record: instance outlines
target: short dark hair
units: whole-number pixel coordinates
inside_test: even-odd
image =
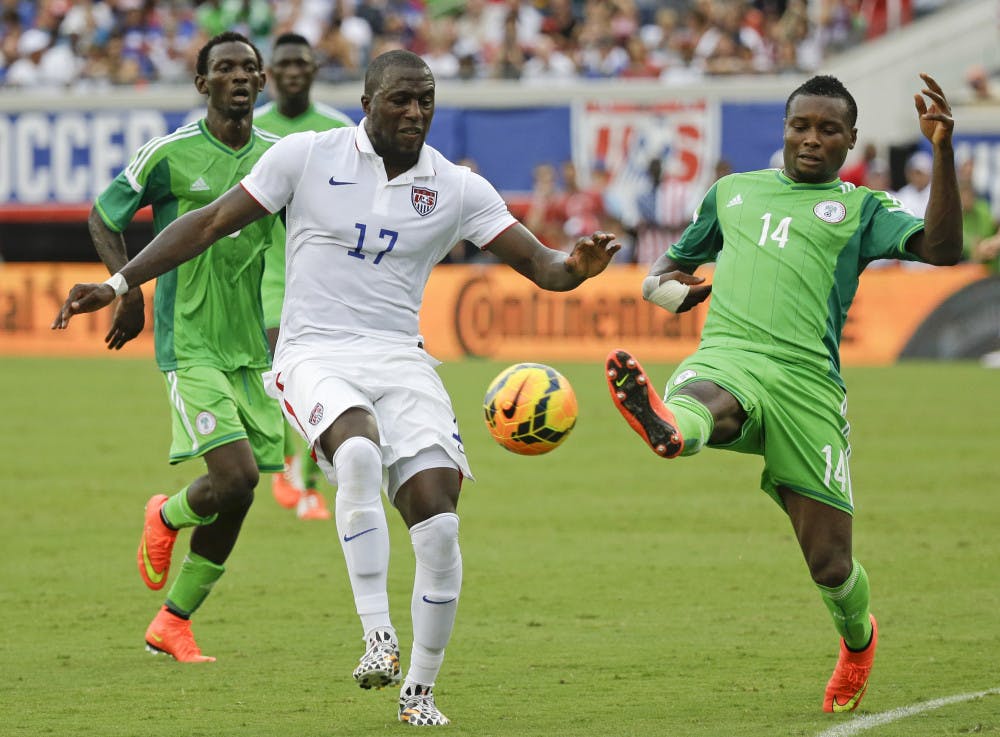
[[[233,31],[226,31],[213,37],[202,46],[198,53],[196,65],[196,73],[204,77],[208,72],[208,59],[211,49],[220,44],[232,42],[243,43],[249,46],[253,49],[259,67],[263,69],[263,61],[262,56],[258,48],[244,35]]]
[[[402,49],[393,49],[378,56],[370,62],[366,71],[364,82],[364,94],[369,98],[373,96],[380,85],[387,69],[391,67],[401,67],[413,69],[429,69],[427,63],[418,55],[410,51]]]
[[[279,35],[274,41],[272,47],[275,49],[283,45],[304,45],[311,48],[311,45],[308,40],[300,34],[292,32],[286,32]]]
[[[854,127],[857,121],[858,110],[856,101],[839,79],[829,75],[817,75],[808,80],[793,91],[786,101],[785,112],[785,117],[788,117],[791,104],[794,98],[800,95],[808,95],[839,98],[844,100],[847,105],[850,127]]]

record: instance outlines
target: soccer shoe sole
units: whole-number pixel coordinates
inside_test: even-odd
[[[683,440],[675,425],[676,421],[672,414],[659,397],[650,389],[648,378],[638,361],[625,351],[618,348],[609,354],[606,364],[606,377],[612,398],[619,411],[629,424],[656,454],[665,458],[674,458],[682,452],[684,445]]]
[[[366,690],[374,689],[379,690],[391,685],[398,685],[400,681],[400,675],[393,675],[380,671],[373,671],[361,675],[356,678],[359,687]]]

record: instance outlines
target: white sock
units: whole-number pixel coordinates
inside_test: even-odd
[[[409,670],[403,686],[410,684],[433,686],[443,661],[445,648],[453,630],[462,580],[462,559],[458,541],[459,519],[455,513],[442,513],[409,528],[416,559],[416,567],[411,605],[411,614],[413,626],[413,643]]]
[[[344,441],[333,456],[337,488],[335,503],[335,515],[338,534],[343,551],[357,610],[365,634],[378,627],[392,629],[387,590],[387,575],[389,559],[389,540],[386,517],[381,498],[381,489],[383,473],[381,452],[377,445],[367,438],[356,436]]]

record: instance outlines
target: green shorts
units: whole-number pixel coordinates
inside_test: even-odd
[[[265,263],[261,286],[261,297],[265,329],[279,328],[284,294],[286,265],[285,230],[280,218],[275,223],[272,233],[272,244],[265,252]]]
[[[264,392],[260,369],[243,368],[228,372],[206,366],[196,366],[164,373],[172,408],[172,441],[169,458],[171,464],[202,456],[217,447],[242,439],[249,441],[260,471],[270,473],[283,471],[284,420],[278,403]]]
[[[850,427],[846,417],[847,400],[844,390],[827,376],[810,367],[798,365],[747,351],[722,348],[703,348],[684,361],[673,374],[666,389],[668,398],[693,381],[710,380],[733,394],[749,416],[738,438],[726,444],[708,444],[713,447],[764,456],[765,465],[760,487],[783,506],[777,488],[786,487],[803,495],[853,514],[853,500],[849,467],[850,447],[848,440]]]

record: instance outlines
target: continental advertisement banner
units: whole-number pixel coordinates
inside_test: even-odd
[[[441,360],[477,357],[508,361],[600,361],[612,347],[627,347],[648,362],[676,362],[696,350],[706,307],[675,316],[640,299],[640,285],[646,270],[630,266],[615,266],[571,293],[544,292],[509,268],[492,265],[474,266],[442,265],[434,270],[426,291],[420,327],[428,350]],[[915,269],[893,266],[866,272],[843,334],[842,357],[844,365],[889,365],[905,354],[925,358],[972,358],[982,351],[996,348],[982,337],[1000,334],[1000,278],[990,277],[976,264],[955,267]],[[109,329],[113,310],[74,317],[67,331],[52,331],[49,326],[73,283],[101,281],[108,275],[100,264],[0,264],[0,355],[84,356],[106,353],[104,338]],[[122,354],[152,357],[152,288],[146,285],[147,323],[145,333],[122,349]],[[962,328],[957,332],[946,329],[951,325]],[[966,292],[975,298],[961,298]]]

